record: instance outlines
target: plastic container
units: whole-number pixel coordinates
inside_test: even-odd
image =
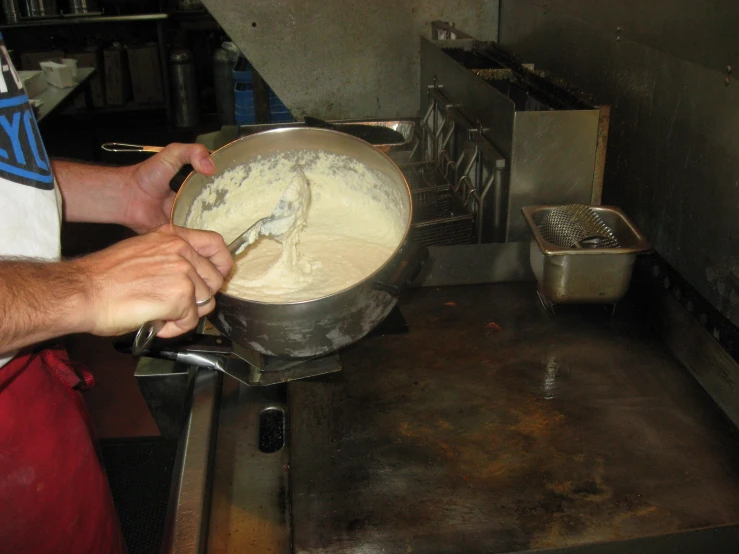
[[[270,123],[287,123],[295,121],[289,110],[274,92],[270,87],[268,92],[270,115]]]
[[[45,61],[40,63],[40,66],[44,74],[47,83],[58,88],[65,88],[74,87],[76,83],[75,83],[71,69],[69,66],[50,61]]]
[[[240,56],[233,68],[232,75],[235,83],[234,88],[234,111],[237,125],[256,124],[255,112],[252,68],[245,56]],[[271,123],[283,123],[295,121],[288,109],[277,96],[268,86],[269,118]]]
[[[242,112],[247,109],[254,110],[254,93],[253,88],[249,84],[237,82],[234,87],[234,107],[238,110]]]
[[[251,66],[246,58],[241,55],[233,67],[232,73],[234,81],[238,83],[252,84],[253,80],[252,75],[252,70]]]
[[[237,111],[235,111],[235,121],[237,125],[250,125],[255,124],[255,116],[253,113],[249,114],[245,113],[240,113]]]

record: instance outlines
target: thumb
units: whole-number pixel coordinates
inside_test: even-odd
[[[212,175],[216,169],[215,165],[211,158],[208,150],[203,144],[189,144],[173,143],[168,146],[159,154],[163,157],[163,161],[174,168],[176,173],[186,164],[192,165],[194,169],[200,173],[207,175]]]
[[[169,188],[169,183],[185,164],[191,164],[197,171],[206,175],[211,175],[215,173],[215,165],[210,158],[208,150],[201,144],[190,144],[172,143],[154,156],[135,166],[134,179],[145,191],[156,196],[167,195],[172,192]]]
[[[171,179],[181,170],[184,165],[189,164],[198,172],[207,175],[212,175],[216,169],[209,152],[206,147],[200,144],[193,144],[171,143],[153,157],[141,164],[141,173],[145,180]]]

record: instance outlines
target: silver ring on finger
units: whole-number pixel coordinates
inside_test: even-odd
[[[205,299],[200,301],[196,301],[195,303],[198,308],[206,306],[211,302],[213,298],[213,294],[211,288],[210,290],[209,288],[210,292],[209,296]]]

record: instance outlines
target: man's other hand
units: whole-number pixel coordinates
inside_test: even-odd
[[[185,164],[190,164],[198,172],[205,175],[214,175],[216,168],[206,147],[200,144],[188,144],[172,143],[148,160],[126,168],[128,184],[123,190],[125,211],[123,218],[132,229],[139,233],[143,233],[168,222],[175,194],[170,187],[170,182]]]

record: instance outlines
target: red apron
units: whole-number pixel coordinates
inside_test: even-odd
[[[92,424],[79,390],[93,385],[91,375],[71,365],[64,349],[48,349],[36,353],[20,355],[0,369],[0,551],[10,554],[21,553],[118,554],[126,552],[105,474],[94,442]]]

